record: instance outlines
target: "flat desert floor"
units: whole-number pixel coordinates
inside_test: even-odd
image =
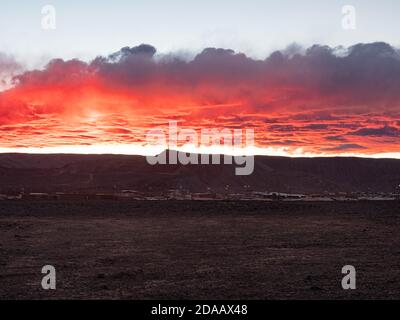
[[[393,299],[400,299],[400,202],[244,202],[138,201],[1,201],[0,206],[0,299]],[[57,289],[46,291],[41,288],[41,267],[50,264],[57,269]],[[357,290],[343,290],[341,284],[343,265],[353,265],[357,271]]]

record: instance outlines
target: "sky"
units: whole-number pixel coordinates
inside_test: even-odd
[[[256,153],[295,156],[319,156],[334,155],[400,158],[400,89],[399,18],[400,2],[395,0],[373,1],[263,1],[259,0],[237,1],[179,1],[123,1],[1,0],[0,8],[0,152],[20,151],[39,152],[114,153],[146,153],[145,142],[146,132],[155,127],[165,127],[171,119],[177,121],[182,128],[250,128],[255,130]],[[42,24],[49,12],[41,12],[45,4],[55,8],[55,28],[45,29]],[[344,27],[343,20],[349,14],[341,12],[344,5],[352,5],[355,13],[351,29]]]
[[[339,45],[349,46],[356,43],[382,41],[395,45],[400,45],[397,30],[400,30],[400,22],[397,14],[400,10],[400,2],[396,0],[362,0],[342,1],[332,0],[326,1],[306,0],[302,1],[288,0],[275,1],[261,0],[234,1],[226,0],[205,0],[201,1],[185,0],[156,0],[148,1],[126,0],[103,1],[89,0],[2,0],[0,6],[0,49],[31,60],[51,57],[66,58],[92,58],[98,55],[106,55],[123,47],[147,43],[156,47],[160,52],[181,51],[197,52],[206,47],[222,47],[240,51],[255,57],[264,58],[272,51],[281,49],[294,41],[307,47],[314,44]],[[41,7],[49,4],[55,7],[57,15],[57,29],[50,31],[41,29]],[[352,5],[356,10],[358,27],[354,30],[343,30],[341,23],[342,17],[342,9],[343,5]]]

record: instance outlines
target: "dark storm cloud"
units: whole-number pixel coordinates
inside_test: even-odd
[[[326,140],[331,141],[347,141],[345,140],[347,139],[342,136],[329,136],[325,137]]]
[[[20,86],[51,86],[58,85],[85,84],[91,72],[93,72],[87,63],[81,61],[76,59],[65,61],[61,59],[53,59],[48,64],[44,70],[38,70],[28,71],[14,78]]]
[[[150,45],[144,44],[138,46],[130,48],[131,47],[125,47],[120,50],[119,51],[108,56],[108,59],[112,61],[120,61],[124,59],[128,58],[131,56],[139,56],[151,58],[156,54],[156,48]]]
[[[126,48],[108,58],[101,58],[94,61],[90,66],[95,68],[100,75],[123,84],[157,85],[183,89],[191,89],[195,95],[197,89],[206,86],[209,94],[217,99],[229,95],[234,98],[246,101],[254,107],[269,109],[282,102],[288,105],[310,102],[310,107],[324,98],[327,104],[343,105],[351,109],[351,104],[358,105],[365,104],[371,107],[380,108],[391,105],[400,101],[400,53],[387,43],[373,43],[371,44],[358,44],[347,49],[347,55],[338,57],[336,49],[325,46],[314,45],[301,54],[296,51],[276,51],[264,60],[256,60],[228,49],[210,48],[205,49],[190,62],[178,57],[165,59],[162,55],[155,59],[156,48],[148,45]],[[280,96],[272,102],[265,101],[269,93]]]
[[[305,129],[316,130],[325,130],[330,126],[326,124],[321,124],[315,123],[317,124],[311,124],[304,127]]]
[[[398,128],[389,126],[383,126],[385,127],[377,128],[363,128],[351,133],[351,135],[362,136],[379,136],[396,137],[400,137],[400,131]]]
[[[28,72],[17,78],[21,85],[32,83],[55,84],[53,83],[89,81],[88,77],[95,76],[105,83],[113,86],[132,87],[138,86],[150,90],[157,88],[163,95],[165,90],[173,90],[177,93],[190,92],[192,96],[200,100],[206,97],[216,103],[228,100],[239,100],[258,110],[296,107],[313,112],[315,119],[330,119],[336,116],[325,111],[316,111],[317,108],[335,107],[342,110],[352,109],[361,106],[375,110],[391,108],[400,102],[400,53],[387,43],[358,44],[347,49],[347,54],[338,56],[338,49],[325,46],[315,45],[301,52],[297,50],[276,51],[264,60],[256,60],[228,49],[206,48],[189,62],[177,55],[157,55],[154,46],[143,44],[132,48],[126,47],[107,57],[99,57],[90,63],[74,60],[69,61],[53,60],[45,70]],[[304,114],[304,120],[310,120],[310,115]]]
[[[367,148],[358,144],[342,144],[337,146],[329,148],[325,148],[321,149],[324,151],[333,152],[337,151],[338,152],[343,151],[356,150],[360,150],[365,149]]]

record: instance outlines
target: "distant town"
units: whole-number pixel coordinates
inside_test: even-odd
[[[22,190],[20,193],[4,194],[0,194],[0,201],[11,200],[74,200],[78,201],[101,200],[175,200],[222,201],[226,200],[245,201],[367,201],[389,201],[400,200],[400,193],[376,193],[356,192],[346,193],[348,192],[303,194],[274,192],[249,191],[240,193],[224,193],[208,191],[206,192],[190,192],[189,190],[175,189],[171,189],[165,192],[141,192],[134,190],[124,190],[113,192],[92,193],[70,192],[62,192],[48,193],[32,192],[26,193]]]

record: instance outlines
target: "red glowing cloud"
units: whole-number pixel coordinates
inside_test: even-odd
[[[14,78],[13,87],[0,93],[0,147],[9,149],[108,144],[143,144],[147,129],[168,124],[168,120],[177,120],[180,126],[197,129],[213,127],[222,128],[254,128],[256,135],[256,143],[258,147],[301,151],[306,154],[364,154],[400,153],[400,52],[385,43],[358,44],[347,49],[347,53],[339,56],[334,48],[314,45],[303,53],[275,52],[264,60],[255,60],[231,50],[208,48],[189,61],[175,55],[159,56],[153,47],[146,45],[123,49],[108,57],[99,57],[91,62],[52,60],[45,69],[26,72]],[[0,76],[7,68],[0,58]]]

